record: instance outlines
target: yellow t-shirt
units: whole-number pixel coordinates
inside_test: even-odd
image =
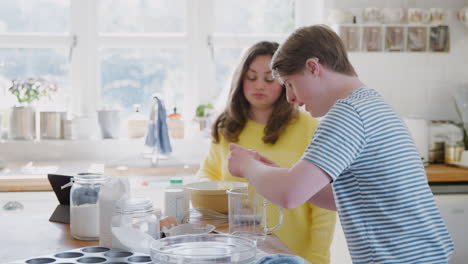
[[[315,264],[329,264],[330,254],[329,250],[333,237],[336,219],[336,212],[320,208],[309,203],[305,203],[293,209],[283,209],[284,217],[281,227],[273,231],[283,243],[298,255]],[[240,135],[237,144],[246,148],[253,149],[282,167],[292,167],[301,157],[308,145],[319,122],[304,112],[300,112],[298,119],[292,122],[280,136],[275,145],[265,144],[262,140],[265,126],[249,120]],[[216,144],[212,143],[208,155],[201,166],[198,177],[213,180],[246,181],[244,179],[232,176],[229,172],[227,166],[229,151],[229,143],[220,134],[220,142]],[[276,206],[270,205],[268,211],[269,226],[276,224],[278,213]]]

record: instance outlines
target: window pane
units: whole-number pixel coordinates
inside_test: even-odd
[[[0,88],[5,89],[5,97],[3,97],[2,104],[5,103],[10,106],[17,103],[16,98],[6,90],[11,84],[11,80],[15,79],[20,80],[24,80],[28,78],[36,78],[40,77],[54,83],[57,88],[57,92],[51,94],[51,97],[43,97],[40,102],[41,106],[47,108],[53,108],[50,110],[64,110],[69,102],[69,90],[70,92],[68,52],[68,49],[0,49]]]
[[[126,0],[100,0],[98,3],[98,22],[99,32],[106,33],[147,33],[170,32],[185,32],[185,17],[186,11],[185,0],[134,0],[130,1]]]
[[[175,105],[182,112],[183,103],[185,78],[184,69],[184,50],[174,49],[103,49],[101,55],[102,85],[102,94],[104,104],[114,107],[121,107],[132,112],[132,104],[141,104],[143,111],[147,113],[151,105],[151,95],[156,92],[163,96],[168,114]]]
[[[7,1],[0,1],[0,32],[39,32],[60,33],[69,32],[70,26],[70,0],[9,0]]]
[[[215,62],[216,66],[215,70],[216,74],[216,86],[217,90],[216,95],[220,96],[220,100],[226,100],[228,95],[232,79],[233,72],[240,62],[240,58],[242,54],[242,48],[219,48],[214,50],[215,54]]]
[[[215,26],[215,32],[224,33],[290,33],[294,28],[294,0],[238,0],[234,1],[230,0],[214,0]]]

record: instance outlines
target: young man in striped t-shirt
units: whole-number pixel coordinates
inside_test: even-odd
[[[421,160],[407,128],[395,112],[376,91],[368,88],[359,80],[347,57],[345,49],[339,37],[326,26],[312,26],[300,29],[293,33],[278,50],[272,60],[272,69],[286,87],[289,101],[305,107],[312,116],[323,118],[301,160],[292,169],[280,168],[254,151],[244,149],[234,144],[230,145],[229,170],[234,175],[246,178],[258,192],[274,203],[290,209],[306,201],[325,208],[338,211],[352,258],[354,263],[419,263],[423,264],[448,263],[453,251],[453,244],[431,193]]]

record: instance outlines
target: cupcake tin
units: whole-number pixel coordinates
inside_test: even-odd
[[[25,259],[23,260],[11,262],[13,264],[50,264],[48,263],[57,264],[88,264],[92,263],[113,264],[148,264],[152,263],[150,256],[148,255],[117,249],[112,249],[105,247],[93,246],[91,247],[87,247],[74,249],[58,253]]]
[[[105,247],[95,246],[89,247],[79,248],[53,254],[36,257],[33,257],[22,260],[10,262],[12,264],[87,264],[91,263],[114,264],[152,264],[151,256],[140,253],[135,253],[119,249],[113,249]],[[257,248],[256,260],[255,262],[268,254],[258,249]]]

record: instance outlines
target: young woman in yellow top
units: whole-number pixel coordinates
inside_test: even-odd
[[[268,42],[259,42],[250,48],[244,56],[233,77],[228,103],[225,110],[221,113],[213,124],[212,135],[213,141],[208,155],[204,161],[198,173],[198,177],[213,180],[228,180],[239,181],[244,179],[231,176],[227,168],[229,149],[229,143],[233,142],[246,148],[253,149],[283,167],[291,167],[299,160],[307,147],[317,126],[318,122],[307,114],[298,110],[296,106],[287,102],[285,90],[273,77],[269,66],[273,55],[278,47],[278,43]],[[309,203],[305,203],[293,209],[284,209],[284,220],[282,226],[273,232],[282,242],[298,255],[315,264],[322,264],[329,263],[330,255],[329,249],[333,236],[336,218],[335,212],[320,208]],[[277,219],[278,210],[269,210],[269,219]]]

